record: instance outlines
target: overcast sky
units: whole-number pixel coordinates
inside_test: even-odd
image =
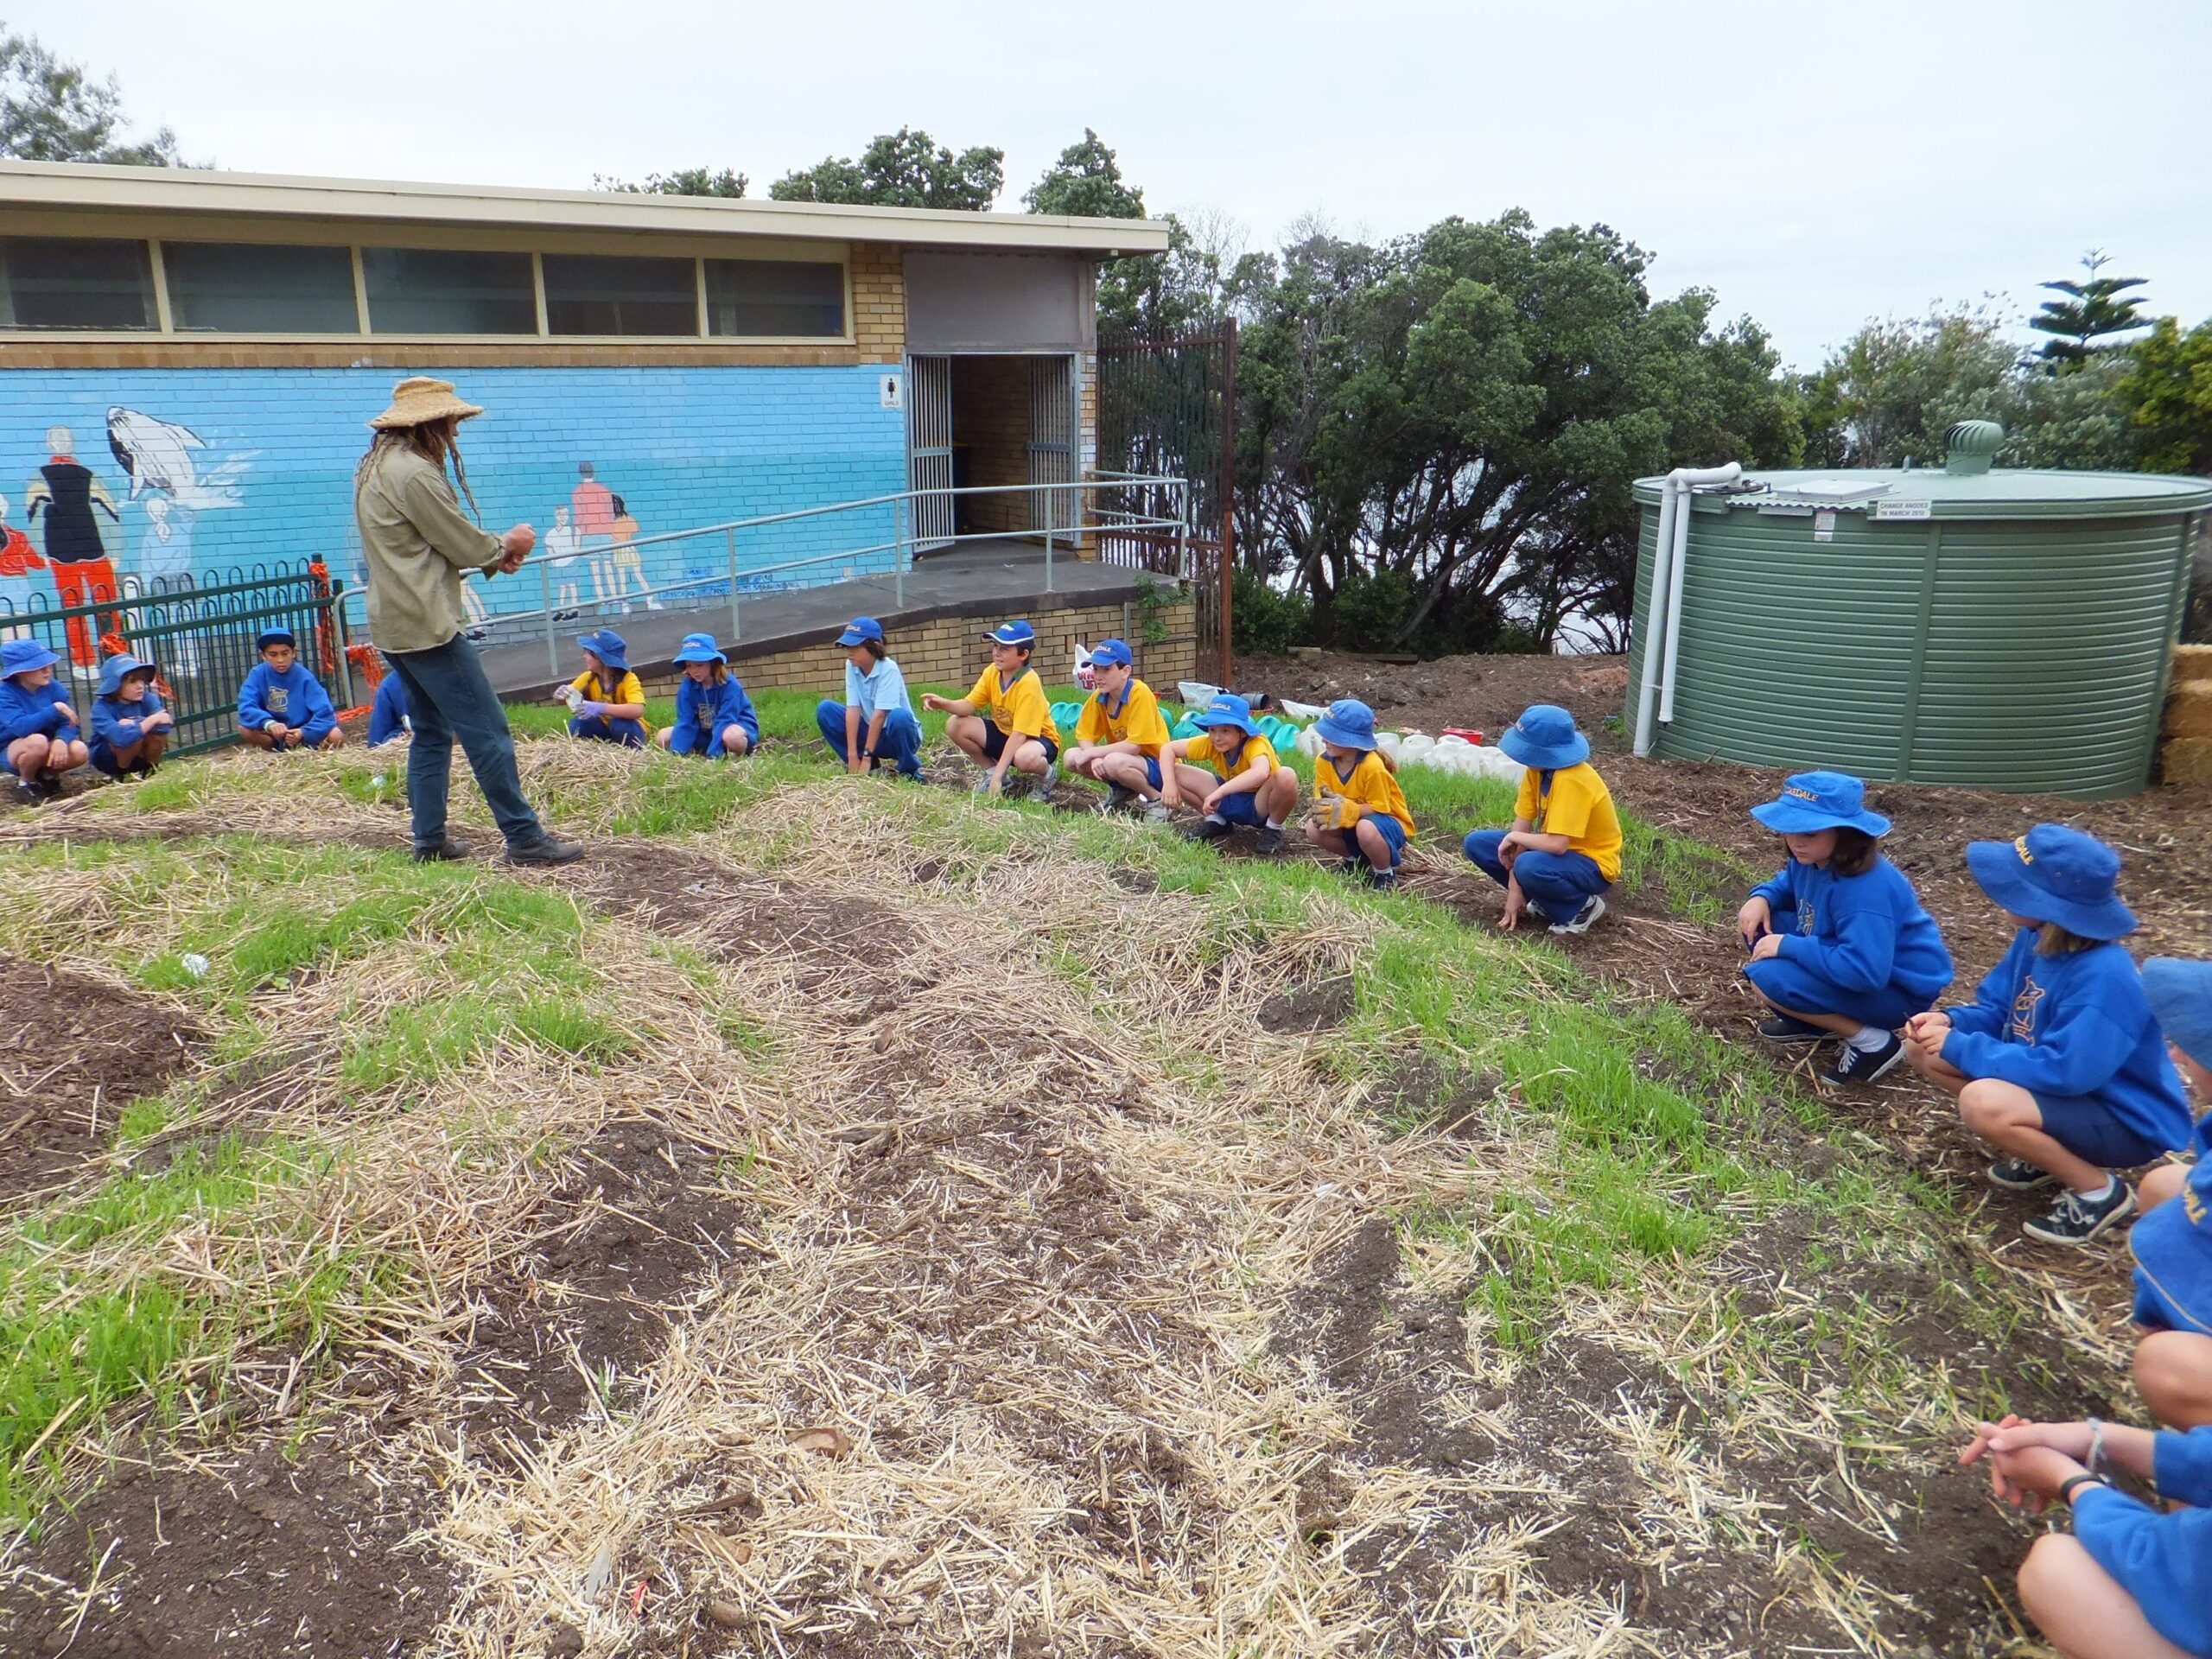
[[[1249,3],[887,3],[419,0],[301,4],[295,0],[0,1],[7,22],[121,82],[134,118],[174,126],[188,156],[243,170],[563,187],[702,163],[747,172],[759,195],[777,175],[909,124],[953,146],[995,143],[1007,151],[1006,208],[1085,124],[1097,129],[1154,211],[1213,208],[1234,217],[1260,245],[1306,213],[1375,238],[1523,206],[1542,223],[1605,221],[1656,254],[1656,288],[1712,287],[1725,317],[1750,313],[1770,330],[1787,359],[1808,367],[1867,318],[1991,296],[2021,315],[2092,245],[2152,283],[2152,306],[2196,322],[2212,314],[2212,3],[2138,0],[2123,10],[2027,0],[1668,4],[1662,0],[1249,0]]]

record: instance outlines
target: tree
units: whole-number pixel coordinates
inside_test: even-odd
[[[1146,216],[1142,194],[1127,184],[1121,175],[1115,152],[1102,143],[1095,131],[1086,127],[1083,140],[1065,149],[1058,159],[1025,194],[1025,206],[1033,213],[1096,218],[1140,219]]]
[[[2154,323],[2150,336],[2133,346],[2115,389],[2115,400],[2142,445],[2142,466],[2152,471],[2212,474],[2212,319],[2183,334],[2177,319],[2166,316]]]
[[[749,181],[746,175],[726,168],[713,170],[702,167],[677,170],[670,174],[650,174],[641,184],[594,174],[594,188],[620,193],[648,194],[738,199],[745,197]]]
[[[949,148],[937,145],[927,133],[902,127],[896,134],[876,137],[857,160],[829,157],[810,168],[789,174],[769,187],[772,200],[983,211],[989,210],[1003,183],[1003,150],[977,146],[955,155]]]
[[[2146,279],[2100,276],[2099,273],[2109,259],[2100,250],[2092,250],[2081,262],[2088,275],[2085,281],[2057,280],[2040,286],[2069,296],[2065,300],[2045,302],[2028,326],[2051,337],[2044,346],[2040,355],[2056,372],[2079,369],[2096,353],[2112,350],[2111,345],[2099,346],[2096,341],[2150,327],[2148,321],[2135,315],[2146,300],[2142,296],[2120,297],[2128,289],[2143,286]]]
[[[0,24],[0,156],[21,160],[162,166],[181,165],[174,133],[164,126],[144,142],[125,143],[120,89],[112,75],[104,82],[93,81],[81,66],[63,62],[33,36],[13,34]]]

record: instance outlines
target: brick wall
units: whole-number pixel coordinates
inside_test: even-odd
[[[1173,698],[1176,681],[1196,677],[1194,608],[1186,601],[1171,605],[1161,613],[1169,638],[1155,643],[1141,639],[1142,619],[1135,603],[1082,606],[1030,615],[1039,641],[1033,662],[1047,685],[1071,681],[1077,641],[1089,645],[1112,636],[1128,639],[1137,659],[1137,671],[1163,697]],[[938,618],[914,626],[887,628],[889,650],[911,685],[968,688],[990,660],[985,622],[973,616]],[[745,657],[733,652],[732,668],[750,690],[780,688],[841,694],[843,684],[844,654],[830,645],[814,645]],[[649,696],[673,696],[677,682],[673,675],[646,681]]]
[[[2183,645],[2177,646],[2164,720],[2162,769],[2165,783],[2212,786],[2212,645]]]
[[[899,364],[904,359],[906,317],[903,249],[892,245],[854,245],[849,259],[854,314],[853,323],[860,362]]]

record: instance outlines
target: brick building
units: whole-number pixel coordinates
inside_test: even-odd
[[[626,538],[955,482],[1047,482],[1078,476],[1094,454],[1095,277],[1102,257],[1166,249],[1161,223],[264,176],[196,170],[0,162],[0,608],[55,601],[50,554],[104,557],[124,593],[195,584],[312,555],[353,574],[352,473],[393,381],[412,372],[448,378],[488,412],[465,430],[467,472],[487,524],[533,522],[548,552],[577,551],[563,576],[588,604],[601,585],[708,583],[727,569],[720,537],[614,556]],[[1014,499],[882,510],[749,532],[740,572],[840,547],[1033,526]],[[506,602],[537,606],[541,595],[524,582]]]

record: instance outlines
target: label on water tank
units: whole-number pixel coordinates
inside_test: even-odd
[[[1836,521],[1836,512],[1832,509],[1824,509],[1815,513],[1815,541],[1819,542],[1830,542],[1834,541]]]
[[[1932,516],[1932,501],[1926,498],[1914,499],[1891,499],[1878,500],[1874,505],[1874,518],[1878,520],[1929,520]]]

